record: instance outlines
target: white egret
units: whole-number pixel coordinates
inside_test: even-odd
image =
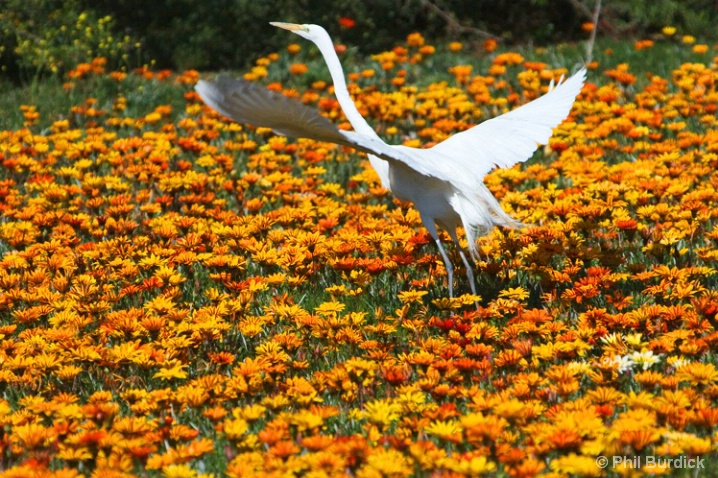
[[[208,106],[236,121],[271,128],[279,134],[347,145],[366,153],[383,186],[401,200],[411,201],[419,212],[422,222],[437,245],[447,272],[449,295],[453,298],[453,266],[439,238],[437,225],[448,231],[465,265],[472,293],[477,294],[472,267],[458,241],[457,228],[463,226],[472,258],[478,261],[477,232],[487,233],[495,225],[515,228],[523,226],[503,211],[499,203],[483,182],[484,176],[496,166],[507,167],[528,160],[540,144],[546,144],[554,128],[566,118],[583,85],[586,75],[585,68],[541,97],[516,109],[459,133],[428,149],[419,149],[385,143],[359,113],[348,91],[340,62],[328,33],[320,26],[271,22],[272,25],[289,30],[315,43],[321,52],[331,74],[337,99],[355,132],[343,131],[313,109],[254,83],[222,76],[213,81],[199,80],[196,90]]]

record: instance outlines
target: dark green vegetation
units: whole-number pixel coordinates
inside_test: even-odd
[[[16,82],[71,69],[80,62],[99,56],[107,58],[111,67],[135,68],[145,63],[163,68],[216,70],[246,67],[259,56],[278,49],[286,43],[286,35],[268,26],[268,21],[322,24],[337,42],[357,46],[366,54],[388,49],[409,33],[419,31],[430,41],[456,40],[480,43],[489,35],[511,44],[543,44],[581,40],[587,37],[581,26],[590,20],[596,0],[374,0],[369,2],[317,0],[278,1],[228,0],[157,0],[150,2],[143,0],[4,0],[0,16],[0,78]],[[647,37],[658,33],[664,25],[673,25],[682,33],[715,36],[718,12],[712,0],[613,0],[603,2],[598,36],[619,37]]]

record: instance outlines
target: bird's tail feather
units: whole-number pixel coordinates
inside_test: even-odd
[[[477,238],[489,233],[496,225],[514,229],[520,229],[527,226],[507,214],[493,195],[487,189],[479,194],[458,194],[452,204],[461,218],[467,239],[469,252],[473,259],[479,261],[478,247],[476,242]]]

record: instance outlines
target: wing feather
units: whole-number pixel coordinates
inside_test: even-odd
[[[310,138],[321,141],[345,144],[346,140],[335,125],[316,111],[299,102],[259,85],[240,78],[233,78],[223,75],[214,80],[200,80],[195,88],[206,104],[218,112],[236,121],[262,127],[269,127],[278,133],[286,136]]]
[[[316,111],[297,101],[259,85],[240,78],[232,78],[221,74],[216,80],[199,80],[195,89],[206,104],[221,114],[235,121],[273,129],[277,133],[287,136],[306,138],[348,146],[390,161],[401,161],[411,165],[412,159],[407,155],[397,150],[378,139],[354,132],[340,130],[330,121]]]
[[[470,129],[454,135],[429,150],[447,159],[455,167],[480,180],[495,166],[509,167],[529,159],[539,144],[546,144],[553,131],[568,115],[576,97],[580,92],[586,77],[585,67],[570,78],[542,96],[512,111],[479,124]]]

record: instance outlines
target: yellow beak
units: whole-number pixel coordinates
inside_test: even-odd
[[[287,23],[279,22],[270,22],[271,25],[288,30],[293,31],[297,31],[303,29],[303,26],[298,24]]]

